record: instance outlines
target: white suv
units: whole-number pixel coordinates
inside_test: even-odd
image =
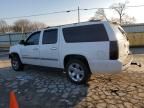
[[[129,43],[127,39],[126,35],[123,29],[119,25],[115,24],[105,21],[95,21],[91,22],[86,22],[74,24],[65,25],[61,26],[47,28],[39,31],[33,32],[26,40],[22,40],[19,44],[11,47],[10,49],[10,53],[9,57],[11,58],[11,63],[14,70],[18,71],[23,69],[24,64],[28,64],[35,65],[50,67],[65,69],[68,77],[72,82],[79,84],[86,82],[90,77],[91,73],[98,73],[96,72],[105,73],[116,73],[120,72],[127,67],[128,67],[132,60],[132,58],[129,54]]]

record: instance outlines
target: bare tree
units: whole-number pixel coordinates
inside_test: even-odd
[[[122,24],[133,23],[136,21],[134,17],[127,16],[129,15],[126,13],[126,9],[128,2],[124,2],[126,3],[122,3],[114,4],[110,7],[118,14],[119,18],[112,18],[112,21],[116,21],[120,23],[122,26]]]
[[[22,19],[17,21],[16,21],[13,26],[13,31],[16,32],[20,32],[24,33],[25,32],[29,32],[40,29],[41,28],[43,28],[47,26],[43,23],[39,22],[32,22],[26,19]]]
[[[119,22],[121,25],[122,21],[122,17],[125,15],[126,3],[117,3],[119,4],[114,4],[111,6],[112,10],[113,8],[115,12],[116,11],[118,13],[119,17]]]
[[[101,8],[97,10],[95,14],[90,20],[95,20],[104,19],[108,20],[108,19],[105,13],[104,9]]]
[[[9,26],[6,21],[2,20],[0,20],[0,32],[3,33],[9,32]]]
[[[31,25],[32,30],[39,30],[39,29],[47,27],[44,23],[38,22],[33,22]]]
[[[135,17],[131,17],[127,15],[126,15],[123,17],[122,24],[131,24],[135,22],[136,22],[136,21]]]
[[[27,32],[31,31],[31,27],[30,26],[31,22],[29,20],[25,19],[20,19],[22,20],[19,20],[15,22],[14,23],[13,30],[16,32],[23,32],[21,33],[26,32]]]

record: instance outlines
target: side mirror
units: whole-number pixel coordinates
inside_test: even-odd
[[[19,43],[19,44],[24,45],[25,45],[25,41],[23,40],[22,39]]]

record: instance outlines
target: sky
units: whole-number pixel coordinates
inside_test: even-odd
[[[0,0],[0,19],[5,18],[21,16],[25,16],[29,15],[45,13],[61,11],[66,10],[70,10],[77,9],[79,5],[80,8],[100,8],[104,7],[105,8],[109,7],[114,3],[125,2],[125,0]],[[28,19],[32,21],[37,21],[42,22],[48,25],[49,26],[61,25],[64,24],[73,23],[77,22],[78,18],[77,17],[77,11],[73,12],[65,13],[54,14],[42,16],[23,18],[20,19]],[[144,15],[141,14],[141,13],[144,9],[144,7],[140,7],[136,8],[129,8],[126,10],[129,16],[133,16],[136,18],[136,22],[139,23],[144,23]],[[81,21],[86,21],[90,19],[94,14],[97,11],[95,10],[91,10],[89,11],[80,11],[80,17]],[[144,0],[129,0],[129,4],[127,5],[144,5]],[[115,15],[112,10],[106,10],[106,13],[108,17],[117,17],[117,16],[116,12]],[[17,18],[19,19],[9,19],[5,20],[10,24],[14,24],[12,23],[21,18]]]

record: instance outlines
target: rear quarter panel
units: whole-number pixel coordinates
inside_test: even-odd
[[[89,65],[90,64],[97,60],[99,61],[100,60],[108,60],[109,58],[109,43],[108,41],[96,42],[85,42],[73,43],[69,43],[65,42],[64,36],[63,35],[62,28],[58,29],[60,30],[60,43],[61,41],[59,48],[60,46],[60,64],[63,69],[64,67],[64,57],[68,55],[75,54],[85,56],[85,57],[88,61]]]

